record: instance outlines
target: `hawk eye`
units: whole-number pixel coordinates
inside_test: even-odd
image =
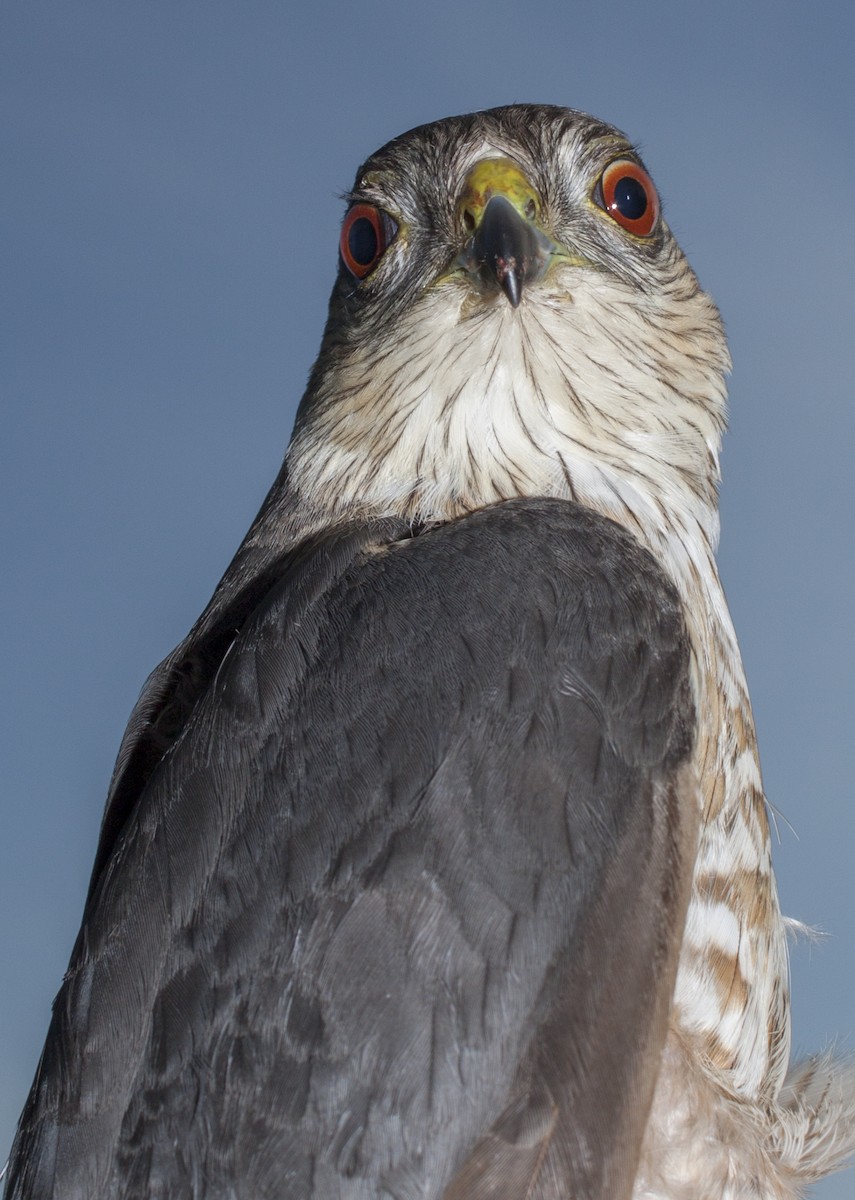
[[[361,279],[368,275],[378,262],[397,232],[397,225],[386,213],[372,205],[358,203],[351,206],[345,216],[340,239],[340,253],[345,266],[356,278]]]
[[[659,213],[659,202],[656,190],[648,174],[637,162],[626,158],[611,163],[606,168],[599,182],[596,198],[605,210],[617,223],[630,232],[642,237],[650,235],[656,225]]]

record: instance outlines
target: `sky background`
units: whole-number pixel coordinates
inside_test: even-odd
[[[429,4],[87,0],[4,0],[0,13],[2,247],[0,269],[0,523],[2,527],[0,777],[0,1160],[6,1154],[79,922],[110,770],[127,715],[149,670],[182,637],[208,598],[278,469],[321,332],[336,263],[342,193],[367,153],[413,124],[510,101],[546,101],[589,110],[637,139],[663,197],[666,217],[724,315],[734,359],[722,498],[721,568],[748,672],[769,799],[781,815],[776,867],[785,911],[828,932],[825,941],[793,947],[794,1039],[800,1050],[855,1045],[855,906],[852,901],[855,755],[853,285],[855,274],[855,165],[851,79],[855,12],[851,2],[751,3],[433,1]],[[855,1171],[817,1187],[822,1200],[850,1200]]]

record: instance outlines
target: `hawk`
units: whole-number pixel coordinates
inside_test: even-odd
[[[715,561],[719,459],[729,358],[719,316],[667,228],[653,181],[634,147],[613,127],[571,109],[516,105],[424,125],[391,142],[365,162],[349,195],[328,322],[281,473],[198,623],[148,680],[118,752],[82,925],[8,1165],[7,1200],[285,1200],[593,1200],[787,1198],[844,1161],[855,1142],[855,1076],[826,1057],[789,1067],[787,956],[748,691]]]

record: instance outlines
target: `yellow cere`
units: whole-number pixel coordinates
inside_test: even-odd
[[[470,218],[477,225],[489,200],[495,195],[502,195],[528,220],[531,216],[531,209],[526,213],[526,206],[533,203],[536,211],[540,208],[538,195],[518,165],[506,157],[479,160],[470,173],[458,204],[458,214],[462,219],[467,211],[471,214]]]

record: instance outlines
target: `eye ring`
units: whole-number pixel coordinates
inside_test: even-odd
[[[364,203],[354,203],[346,213],[340,235],[340,255],[347,270],[358,279],[363,279],[374,269],[397,233],[397,224],[384,212],[375,206]]]
[[[622,228],[639,237],[648,237],[653,231],[658,221],[660,206],[657,191],[649,175],[638,163],[631,159],[620,159],[612,162],[605,168],[599,182],[596,198],[603,208]]]

